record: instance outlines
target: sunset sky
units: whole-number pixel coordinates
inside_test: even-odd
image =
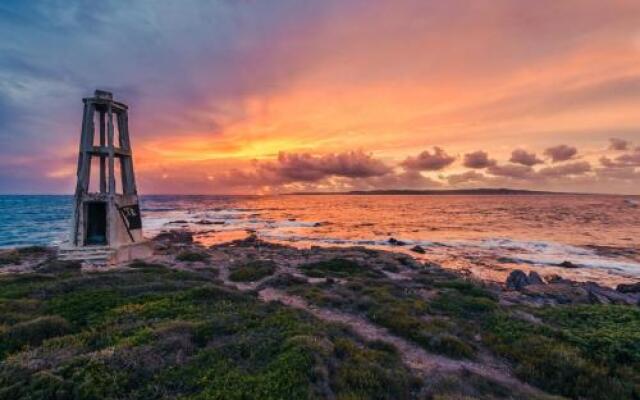
[[[96,88],[113,91],[116,99],[127,102],[139,193],[272,193],[307,190],[412,189],[491,187],[640,194],[640,0],[524,0],[426,1],[325,0],[151,1],[5,1],[0,2],[0,193],[73,193],[83,97],[90,96]]]

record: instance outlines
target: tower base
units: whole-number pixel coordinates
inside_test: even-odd
[[[153,250],[150,242],[145,240],[140,242],[124,245],[114,248],[107,246],[77,246],[63,245],[58,250],[58,258],[62,260],[75,261],[79,261],[99,265],[115,265],[129,262],[136,259],[144,259],[153,255]]]

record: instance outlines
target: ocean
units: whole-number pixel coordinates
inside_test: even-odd
[[[579,195],[444,195],[434,196],[412,195],[288,195],[277,196],[141,196],[141,206],[145,234],[150,237],[164,230],[188,229],[196,233],[196,239],[205,246],[243,237],[250,231],[267,240],[286,243],[299,247],[318,246],[364,246],[409,253],[426,261],[435,262],[485,280],[502,281],[511,269],[536,270],[543,275],[554,274],[582,281],[590,280],[609,285],[640,280],[640,198],[635,196]],[[72,196],[0,196],[0,248],[33,245],[58,245],[64,241],[70,225]],[[418,245],[425,249],[424,255],[411,252],[411,248]],[[578,268],[567,268],[558,266],[566,260]],[[389,238],[404,242],[403,246],[394,245]]]

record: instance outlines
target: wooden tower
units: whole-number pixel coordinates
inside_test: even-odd
[[[77,183],[75,193],[70,243],[60,248],[61,258],[111,263],[124,261],[134,258],[142,258],[150,254],[150,249],[143,236],[141,218],[132,159],[132,152],[128,126],[128,105],[113,100],[113,95],[109,92],[96,90],[93,97],[83,99],[84,107],[77,172]]]

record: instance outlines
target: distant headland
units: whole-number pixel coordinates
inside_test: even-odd
[[[549,191],[540,191],[519,189],[499,188],[478,188],[476,189],[445,189],[439,190],[435,189],[429,190],[415,190],[405,189],[383,190],[369,190],[347,191],[319,192],[295,192],[285,193],[285,195],[585,195],[588,193],[557,192]]]

